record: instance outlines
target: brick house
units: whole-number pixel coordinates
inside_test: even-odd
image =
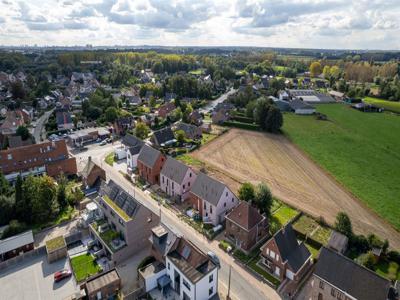
[[[139,155],[137,159],[137,165],[139,176],[144,180],[149,183],[153,185],[155,184],[159,184],[160,178],[160,173],[165,162],[166,158],[161,152],[145,144],[140,151]]]
[[[100,184],[101,180],[105,181],[106,179],[106,175],[105,170],[92,161],[91,157],[89,157],[86,165],[82,171],[81,174],[83,186],[87,188],[91,188]]]
[[[160,106],[156,112],[156,113],[159,117],[166,118],[169,114],[170,113],[176,108],[175,104],[173,102],[169,102]]]
[[[176,141],[174,134],[170,126],[154,131],[152,137],[151,136],[151,141],[155,147],[160,148],[160,147],[169,146],[175,143]]]
[[[378,299],[387,300],[394,300],[398,299],[390,281],[380,276],[374,272],[358,264],[352,260],[333,250],[323,247],[320,253],[316,267],[311,280],[312,294],[312,299],[319,300],[353,299],[362,300],[374,300]]]
[[[189,167],[181,162],[171,157],[168,157],[161,171],[160,184],[161,189],[168,195],[179,200],[185,200],[189,197],[189,193],[190,189],[194,182],[197,176],[193,169]]]
[[[269,240],[261,247],[261,255],[263,259],[263,263],[269,272],[282,281],[288,279],[297,282],[299,282],[309,269],[312,263],[312,258],[311,254],[303,242],[299,244],[291,224],[289,223],[280,230]]]
[[[235,207],[239,204],[239,201],[235,194],[223,183],[210,177],[203,173],[199,173],[192,187],[188,200],[192,207],[199,211],[200,215],[202,218],[203,222],[217,225],[223,222],[228,211]]]
[[[121,288],[121,280],[118,273],[116,269],[113,269],[95,276],[86,281],[84,285],[87,297],[88,300],[108,299],[112,299],[118,295],[118,292]]]
[[[268,222],[265,215],[261,215],[257,209],[247,202],[243,201],[226,216],[225,236],[233,242],[237,248],[239,248],[247,253],[260,241],[268,234]]]
[[[58,140],[60,141],[47,142],[19,147],[0,151],[0,170],[5,176],[7,180],[14,181],[20,174],[23,178],[29,175],[40,175],[46,173],[50,176],[55,177],[59,176],[62,173],[66,175],[75,175],[77,171],[76,159],[73,157],[69,157],[69,155],[65,140]]]
[[[103,214],[103,221],[98,223],[102,224],[94,227],[92,223],[89,227],[90,235],[102,245],[106,255],[115,262],[119,263],[136,254],[143,250],[145,247],[150,245],[149,240],[151,229],[159,223],[159,217],[149,209],[143,205],[116,183],[111,180],[108,183],[102,182],[99,192],[99,196],[93,200],[101,210]],[[103,237],[108,236],[115,236],[112,240]]]

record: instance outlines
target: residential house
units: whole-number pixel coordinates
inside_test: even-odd
[[[144,180],[149,183],[153,185],[155,184],[159,184],[160,177],[160,173],[164,164],[166,159],[164,155],[159,151],[145,144],[140,151],[137,160],[137,165],[139,176]]]
[[[271,99],[275,102],[273,103],[278,107],[280,111],[285,112],[291,111],[290,103],[288,101],[282,100],[279,99],[271,96],[271,97],[268,98]]]
[[[149,102],[150,98],[153,97],[154,97],[154,95],[153,91],[147,90],[145,94],[144,98],[146,102]]]
[[[152,244],[152,253],[158,260],[158,267],[162,262],[161,270],[156,270],[153,274],[152,287],[147,285],[152,282],[147,280],[145,290],[148,291],[152,288],[160,287],[165,288],[170,286],[176,294],[177,298],[181,299],[200,300],[206,300],[215,296],[218,292],[218,266],[201,250],[188,240],[183,237],[179,237],[164,226],[160,225],[153,229],[150,239]]]
[[[161,171],[160,176],[160,184],[161,190],[171,197],[172,197],[180,201],[184,201],[188,198],[190,189],[192,187],[195,180],[197,176],[193,169],[189,167],[181,162],[171,157],[168,157]]]
[[[194,125],[181,122],[176,125],[176,130],[182,130],[185,134],[186,138],[194,140],[199,139],[202,137],[202,128]]]
[[[28,252],[34,249],[34,240],[32,230],[20,234],[12,236],[8,238],[0,240],[0,262],[10,259],[19,255],[22,253]]]
[[[303,100],[297,100],[297,99],[290,102],[289,103],[291,110],[295,112],[295,114],[304,115],[310,115],[315,113],[316,111],[315,107],[314,107],[307,103],[302,101]]]
[[[176,143],[176,140],[173,132],[170,126],[154,131],[151,140],[154,146],[158,148],[172,145],[172,144]]]
[[[312,262],[312,255],[302,241],[300,244],[297,240],[295,233],[290,222],[281,229],[269,240],[261,247],[261,255],[263,259],[263,263],[267,270],[282,281],[286,279],[296,282],[299,282],[307,272],[311,266]]]
[[[0,133],[5,136],[7,136],[15,134],[18,127],[21,126],[25,125],[29,121],[29,117],[26,113],[25,115],[22,110],[7,110],[5,119],[3,122],[0,127]]]
[[[172,93],[168,92],[165,94],[164,101],[167,102],[171,102],[171,101],[176,99],[177,96],[176,93]]]
[[[189,117],[190,123],[195,124],[193,125],[200,126],[203,122],[203,118],[199,110],[194,110],[190,113]]]
[[[233,242],[236,248],[238,248],[247,253],[258,243],[264,239],[268,234],[268,222],[265,215],[260,214],[258,210],[248,202],[243,201],[236,207],[225,217],[226,221],[225,228],[225,236]]]
[[[93,223],[89,226],[91,236],[101,244],[107,256],[115,262],[119,263],[136,254],[143,250],[149,243],[148,237],[151,233],[151,229],[159,223],[159,217],[146,207],[139,202],[131,195],[111,180],[107,183],[103,182],[100,189],[98,197],[94,201],[101,210],[104,216],[104,220]]]
[[[162,105],[157,109],[156,114],[158,116],[164,118],[166,118],[176,107],[174,103],[175,102],[169,102]]]
[[[380,276],[374,272],[364,267],[359,265],[354,261],[333,250],[323,247],[321,250],[312,279],[311,285],[312,289],[312,299],[319,300],[349,299],[360,300],[375,300],[379,299],[386,300],[394,300],[399,298],[390,281]]]
[[[14,135],[12,136],[8,136],[8,148],[11,148],[9,149],[25,146],[34,144],[31,138],[25,139],[27,140],[22,140],[22,138],[23,137]]]
[[[93,161],[89,155],[88,161],[84,168],[81,172],[82,183],[85,188],[88,189],[93,188],[99,186],[102,181],[106,181],[106,174],[104,169],[103,169],[94,162]]]
[[[111,299],[117,298],[119,292],[121,288],[121,280],[119,275],[116,269],[111,269],[111,270],[101,273],[91,278],[85,282],[84,287],[86,292],[86,296],[88,300]]]
[[[56,116],[57,128],[59,130],[69,130],[74,128],[74,124],[70,113],[67,111],[64,110],[60,110],[56,112]]]
[[[332,230],[328,243],[327,247],[341,254],[344,254],[347,249],[349,239],[348,238],[348,237],[334,230]]]
[[[134,106],[138,106],[138,105],[142,104],[142,100],[140,96],[135,95],[131,95],[129,96],[125,96],[125,97],[127,100],[129,104],[130,105]]]
[[[122,140],[122,144],[124,145],[127,155],[126,159],[127,159],[128,172],[133,170],[136,169],[137,165],[137,161],[140,151],[142,148],[144,144],[144,142],[138,138],[130,134],[126,134],[123,138]]]
[[[212,123],[215,124],[222,124],[230,119],[230,115],[229,112],[224,109],[220,109],[220,110],[215,111],[211,113]]]
[[[231,190],[223,183],[201,172],[198,175],[194,182],[190,192],[190,196],[188,200],[194,208],[198,210],[202,218],[203,222],[217,225],[223,222],[227,213],[239,204],[239,200]]]
[[[0,170],[5,176],[7,180],[14,181],[19,175],[23,177],[30,175],[40,175],[45,173],[50,176],[55,177],[59,176],[60,174],[71,175],[75,175],[77,172],[76,157],[69,157],[69,155],[65,140],[58,140],[60,141],[47,142],[19,147],[0,151]]]
[[[67,136],[68,145],[76,147],[81,147],[86,144],[96,141],[98,139],[102,139],[102,140],[110,137],[110,132],[107,128],[103,127],[98,127],[100,128],[87,128],[75,131]],[[90,125],[85,125],[88,126]]]
[[[135,121],[133,117],[131,116],[127,116],[125,117],[120,117],[115,120],[113,125],[114,131],[117,135],[125,135],[127,131],[133,129],[135,126]]]

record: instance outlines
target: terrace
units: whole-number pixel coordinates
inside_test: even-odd
[[[97,237],[102,243],[102,244],[106,246],[111,253],[114,253],[126,246],[126,242],[121,238],[121,234],[118,232],[112,229],[108,223],[104,219],[97,222],[92,223],[90,226],[93,230],[91,231],[94,232]]]
[[[106,195],[103,195],[102,198],[122,219],[126,222],[130,221],[131,219],[126,212],[122,209]]]

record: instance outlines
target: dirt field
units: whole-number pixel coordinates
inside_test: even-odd
[[[293,206],[307,213],[316,217],[322,216],[326,221],[332,224],[336,215],[340,210],[348,213],[352,220],[354,229],[365,234],[374,233],[383,238],[387,238],[392,246],[398,249],[400,248],[400,233],[369,209],[359,200],[350,195],[344,188],[283,136],[278,136],[257,132],[245,131],[232,128],[229,132],[216,139],[192,153],[193,156],[205,162],[208,169],[218,178],[226,183],[235,191],[242,182],[249,181],[255,183],[262,181],[267,183],[276,197]]]

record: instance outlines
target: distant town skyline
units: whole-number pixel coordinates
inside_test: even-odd
[[[217,1],[205,0],[194,1],[186,0],[174,0],[170,1],[156,0],[133,1],[125,0],[82,0],[74,1],[64,0],[22,1],[0,0],[0,45],[8,45],[69,46],[90,44],[96,46],[128,45],[189,46],[247,46],[305,48],[400,50],[400,19],[400,0],[358,0],[354,1],[336,0],[287,0],[277,1],[267,0]]]

